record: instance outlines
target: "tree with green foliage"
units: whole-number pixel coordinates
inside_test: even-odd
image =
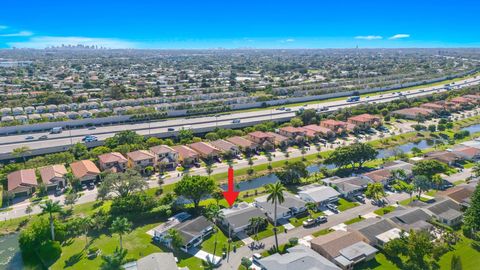
[[[109,147],[109,148],[113,149],[121,145],[126,145],[143,144],[144,140],[144,137],[138,134],[134,131],[128,130],[124,131],[121,131],[117,133],[112,137],[106,139],[105,142],[105,146]]]
[[[386,194],[384,190],[383,185],[382,183],[369,183],[365,192],[365,196],[378,202],[379,202],[384,198],[386,197]]]
[[[440,162],[436,160],[430,159],[432,160],[422,160],[416,163],[412,170],[413,175],[419,176],[420,175],[426,176],[427,178],[432,179],[433,176],[437,174],[443,173],[447,171],[447,166],[443,163]]]
[[[163,140],[156,137],[151,137],[147,139],[146,142],[147,147],[152,147],[157,146],[163,144]]]
[[[266,219],[266,218],[259,216],[255,216],[250,218],[249,223],[250,233],[254,235],[254,240],[257,241],[258,241],[258,233],[261,228],[266,227],[268,226],[268,222]]]
[[[298,161],[297,162],[293,162],[289,163],[283,167],[283,169],[277,172],[276,171],[276,175],[282,183],[287,184],[295,184],[300,182],[302,178],[304,178],[308,176],[308,171],[304,162]]]
[[[135,192],[141,191],[147,188],[148,186],[147,182],[140,175],[138,171],[130,169],[128,169],[123,173],[111,173],[106,175],[101,184],[99,188],[99,193],[106,194],[112,193],[120,197],[125,197]]]
[[[474,166],[472,168],[472,172],[475,177],[480,177],[480,162],[476,162]]]
[[[462,262],[461,261],[461,257],[459,255],[455,254],[454,254],[451,259],[450,270],[463,270]]]
[[[117,233],[119,236],[120,245],[120,249],[123,249],[122,240],[124,234],[128,234],[131,230],[132,228],[132,224],[127,218],[123,217],[117,217],[117,218],[113,220],[110,230],[113,233]]]
[[[73,210],[73,205],[75,204],[79,197],[77,193],[71,192],[69,193],[67,193],[64,198],[64,204],[68,206],[70,206],[70,210]]]
[[[195,210],[198,210],[198,206],[201,200],[207,196],[212,194],[215,191],[216,187],[215,181],[209,177],[196,175],[192,176],[188,175],[183,177],[180,181],[175,184],[174,191],[178,196],[182,196],[189,200],[193,202]]]
[[[173,228],[167,231],[166,239],[168,239],[170,247],[174,250],[179,250],[183,245],[183,239],[179,231]]]
[[[127,250],[120,248],[117,247],[112,255],[102,255],[102,262],[100,266],[100,270],[117,270],[122,269],[122,265],[126,263],[125,259],[128,252]]]
[[[12,152],[12,156],[16,157],[17,158],[21,157],[23,161],[24,165],[26,162],[26,155],[30,154],[31,153],[31,149],[27,146],[21,146],[21,147],[13,149]]]
[[[88,245],[88,234],[93,225],[93,221],[90,217],[86,216],[88,217],[81,217],[79,221],[79,230],[84,234],[85,238],[85,249]]]
[[[384,245],[384,251],[389,257],[397,258],[402,257],[403,265],[402,269],[422,270],[423,269],[435,269],[436,264],[434,256],[435,251],[438,247],[436,243],[431,240],[433,240],[429,232],[423,231],[416,232],[412,230],[408,233],[403,233],[400,238],[394,239]]]
[[[271,202],[274,206],[274,231],[276,248],[277,252],[279,249],[277,233],[277,208],[278,204],[282,204],[285,200],[284,196],[285,188],[281,182],[275,182],[277,183],[265,185],[265,188],[267,196],[267,202]]]
[[[105,146],[100,146],[96,147],[91,150],[90,151],[90,157],[96,159],[101,155],[104,154],[112,152],[112,149],[109,148]]]
[[[62,212],[62,208],[59,202],[60,201],[53,202],[52,200],[48,200],[41,204],[40,207],[42,209],[42,213],[40,214],[48,214],[49,216],[50,227],[51,233],[51,240],[55,242],[55,237],[54,218],[54,214]]]
[[[192,143],[194,135],[193,136],[193,131],[190,129],[180,129],[177,136],[178,136],[178,140],[181,144],[185,144]]]
[[[427,177],[424,175],[415,175],[412,182],[415,189],[418,193],[418,198],[422,197],[421,196],[421,193],[424,192],[428,191],[431,188],[432,184],[431,180]]]
[[[80,159],[87,158],[89,155],[88,149],[85,144],[78,142],[71,147],[69,151],[72,153],[75,158],[76,159]]]
[[[470,200],[470,207],[468,207],[465,213],[464,218],[464,225],[466,229],[471,231],[473,234],[480,231],[480,185],[477,185],[474,192],[473,193]]]
[[[343,167],[350,164],[353,170],[357,169],[361,169],[364,163],[371,160],[375,159],[378,153],[371,145],[363,143],[355,143],[348,146],[343,146],[338,148],[333,151],[325,161],[326,164],[334,164],[338,167]],[[358,163],[358,167],[356,166]]]

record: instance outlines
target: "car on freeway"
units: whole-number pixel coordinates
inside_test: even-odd
[[[285,111],[291,111],[293,109],[289,108],[286,108]]]
[[[241,122],[241,120],[239,119],[235,119],[231,121],[233,122],[231,123],[237,124]]]
[[[97,128],[94,126],[92,126],[87,129],[89,130],[95,130]]]
[[[82,140],[82,141],[87,142],[91,142],[98,141],[98,138],[96,136],[90,135],[85,136]]]
[[[176,130],[172,127],[168,127],[170,128],[167,128],[167,131],[171,132],[169,131],[174,131]]]
[[[44,140],[48,139],[48,136],[47,135],[43,135],[39,137],[38,140]]]
[[[34,137],[30,135],[31,136],[28,136],[24,139],[29,140],[33,140],[34,138]]]

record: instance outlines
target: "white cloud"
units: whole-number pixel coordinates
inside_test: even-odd
[[[291,38],[287,38],[289,39],[280,40],[280,43],[290,43],[295,42],[295,39]]]
[[[28,31],[19,31],[21,32],[14,33],[4,34],[0,34],[0,37],[23,37],[32,36],[33,34],[32,32]]]
[[[378,40],[383,38],[382,36],[376,35],[370,35],[366,36],[356,36],[355,39],[370,40]]]
[[[389,38],[390,40],[394,40],[408,38],[410,37],[410,34],[397,34]]]
[[[20,42],[11,42],[7,44],[12,47],[23,48],[27,48],[42,49],[47,47],[67,45],[80,45],[89,46],[96,45],[102,47],[113,49],[135,48],[139,47],[139,44],[132,42],[118,39],[108,38],[77,37],[65,37],[43,36],[33,37],[26,41]]]
[[[5,25],[0,25],[0,30],[3,30],[9,28]]]

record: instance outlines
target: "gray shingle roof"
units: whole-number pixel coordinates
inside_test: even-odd
[[[281,255],[277,253],[268,257],[258,260],[265,270],[340,270],[340,268],[328,260],[324,257],[307,247],[299,245],[288,249],[288,253]]]

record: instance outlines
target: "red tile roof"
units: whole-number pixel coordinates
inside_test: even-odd
[[[275,136],[270,135],[267,133],[260,131],[255,131],[248,134],[249,135],[260,139],[267,138],[272,138]]]
[[[72,170],[73,175],[78,178],[80,178],[84,177],[89,174],[97,175],[101,173],[100,172],[96,165],[90,160],[82,160],[70,164],[70,166]]]
[[[189,158],[194,158],[198,157],[198,153],[194,150],[189,147],[182,145],[179,145],[171,147],[180,154],[179,155],[182,159]]]
[[[40,168],[39,170],[41,177],[42,181],[46,184],[50,184],[52,179],[57,178],[63,178],[67,172],[67,171],[64,165],[50,165],[52,166],[48,166]]]
[[[10,173],[7,177],[8,181],[8,191],[10,191],[20,186],[37,186],[36,174],[34,169],[24,169],[26,170],[21,170]]]
[[[203,142],[197,142],[189,145],[190,147],[191,148],[199,153],[203,154],[204,155],[208,155],[215,154],[220,152],[218,149],[211,145],[207,143]]]
[[[127,160],[121,153],[117,152],[111,152],[113,153],[108,153],[98,156],[99,160],[99,162],[104,164],[107,163],[117,162],[120,163],[126,163],[127,161]]]
[[[135,151],[127,153],[127,157],[132,160],[134,161],[138,161],[151,159],[155,158],[154,154],[149,151],[145,150],[139,150]]]

